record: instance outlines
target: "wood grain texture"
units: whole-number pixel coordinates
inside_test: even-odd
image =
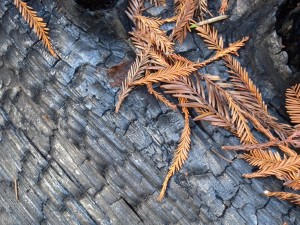
[[[1,1],[0,6],[0,181],[0,224],[190,224],[282,224],[286,221],[290,224],[300,224],[300,209],[285,202],[263,196],[263,190],[279,190],[281,185],[272,179],[248,180],[241,177],[242,174],[251,172],[251,167],[232,152],[222,152],[219,146],[236,144],[236,140],[223,130],[216,129],[204,123],[200,126],[192,123],[192,141],[191,154],[182,171],[171,180],[166,196],[161,203],[156,200],[182,129],[184,121],[180,113],[167,109],[144,89],[138,87],[124,103],[119,113],[115,114],[114,109],[118,88],[111,87],[107,73],[110,68],[132,58],[132,49],[126,40],[126,33],[118,18],[122,18],[126,2],[120,0],[116,8],[108,12],[101,12],[97,18],[82,12],[72,2],[64,1],[68,8],[58,5],[56,1],[42,0],[36,2],[36,10],[45,10],[51,14],[49,27],[52,31],[52,41],[63,58],[55,60],[22,22],[16,19],[17,11],[9,1]],[[266,17],[274,18],[274,12],[266,7],[261,7],[263,12],[247,16],[258,22],[267,21]],[[248,11],[257,9],[247,1],[239,1],[232,10],[243,14],[239,7],[241,3]],[[15,177],[18,181],[19,203],[15,199],[14,181]],[[229,163],[210,150],[212,148],[234,163]],[[242,19],[235,14],[231,25],[237,25]],[[256,1],[256,8],[265,1]],[[244,36],[244,27],[237,35]],[[273,0],[272,5],[282,2]],[[196,53],[205,56],[208,52]],[[254,43],[260,38],[253,37]],[[188,52],[194,55],[195,49]]]

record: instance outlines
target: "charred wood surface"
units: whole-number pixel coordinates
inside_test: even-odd
[[[300,209],[291,204],[263,196],[263,190],[280,190],[281,184],[271,178],[256,180],[242,179],[241,174],[251,172],[251,167],[234,153],[221,151],[219,146],[237,144],[237,140],[228,133],[204,123],[193,125],[191,154],[183,170],[172,179],[165,198],[161,203],[156,200],[183,126],[183,119],[180,113],[171,110],[159,103],[142,88],[136,90],[125,102],[118,114],[113,111],[120,82],[126,75],[126,70],[135,57],[127,35],[130,24],[124,13],[127,2],[119,0],[114,8],[104,11],[88,12],[71,0],[61,1],[28,1],[48,22],[52,43],[61,59],[53,58],[19,15],[11,1],[1,1],[0,6],[0,190],[0,224],[188,224],[279,224],[300,224]],[[250,34],[251,40],[242,55],[247,66],[275,114],[283,112],[282,93],[289,84],[284,82],[290,71],[286,64],[287,56],[280,46],[281,42],[274,29],[276,9],[283,1],[270,0],[267,8],[265,0],[257,1],[240,0],[231,2],[230,9],[231,19],[219,25],[220,34],[224,32],[229,42]],[[207,57],[208,52],[196,50],[204,44],[196,41],[192,33],[178,51],[194,59]],[[16,200],[14,184],[16,178],[18,186],[19,201]],[[221,158],[219,153],[233,162],[231,163]]]

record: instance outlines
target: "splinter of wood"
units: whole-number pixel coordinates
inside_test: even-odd
[[[19,201],[18,185],[18,182],[16,177],[14,180],[15,195],[17,201]]]
[[[213,23],[224,20],[230,17],[227,15],[219,15],[221,16],[217,16],[203,21],[201,21],[197,23],[192,24],[190,27],[191,28],[196,28],[198,26],[202,26],[204,25]]]

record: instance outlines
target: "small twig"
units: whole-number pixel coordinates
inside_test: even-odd
[[[19,201],[18,185],[18,183],[17,178],[14,179],[14,183],[15,193],[16,201]]]
[[[217,150],[212,149],[211,151],[213,152],[221,158],[230,163],[234,162],[233,161],[226,158],[216,151]]]
[[[280,145],[292,144],[295,147],[299,148],[300,144],[299,136],[300,134],[300,130],[295,130],[295,132],[290,136],[286,139],[282,140],[274,139],[265,143],[255,144],[240,145],[234,146],[222,146],[222,149],[225,150],[239,150],[250,151],[256,149],[265,149],[270,147],[274,147],[276,146],[280,147]]]
[[[284,141],[279,141],[278,139],[274,139],[274,140],[264,143],[260,144],[248,144],[232,146],[222,146],[223,151],[224,150],[228,150],[233,151],[231,150],[237,151],[242,150],[246,151],[250,151],[256,149],[263,149],[268,148],[273,146],[277,146],[286,142]]]
[[[201,21],[197,23],[192,24],[190,27],[191,28],[196,28],[198,26],[202,26],[208,24],[213,23],[227,19],[230,16],[226,15],[220,15],[222,16],[218,16],[202,21]]]

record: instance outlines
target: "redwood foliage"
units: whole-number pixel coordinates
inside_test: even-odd
[[[200,15],[202,19],[212,16],[208,8],[209,2],[202,0],[176,0],[174,6],[174,16],[166,19],[147,17],[143,15],[144,0],[131,0],[126,14],[134,23],[135,27],[131,33],[131,40],[136,48],[137,58],[128,73],[128,78],[123,82],[116,107],[116,111],[120,110],[121,104],[129,94],[136,86],[145,85],[151,94],[172,109],[180,108],[184,116],[184,127],[174,157],[162,186],[161,192],[158,199],[161,200],[165,195],[168,184],[173,175],[181,169],[188,157],[191,143],[191,130],[189,125],[190,115],[189,111],[193,109],[196,115],[193,119],[197,121],[208,121],[214,125],[228,130],[238,137],[242,145],[238,146],[224,146],[223,149],[230,150],[242,150],[247,151],[239,156],[259,169],[255,173],[243,175],[247,178],[274,176],[284,181],[283,185],[296,190],[300,190],[300,156],[296,150],[300,145],[300,131],[295,127],[285,124],[279,123],[276,118],[270,115],[259,90],[249,77],[247,70],[240,63],[237,58],[239,49],[243,47],[248,39],[247,37],[237,42],[226,44],[215,28],[207,24],[199,26],[194,19]],[[195,27],[196,32],[210,50],[215,52],[211,57],[201,62],[193,62],[182,56],[174,54],[174,46],[183,42],[191,28]],[[287,110],[293,123],[300,124],[300,85],[296,85],[287,90]],[[228,69],[229,79],[225,81],[219,74],[204,74],[198,70],[217,61],[222,61]],[[298,194],[283,192],[270,192],[266,191],[266,195],[273,196],[299,204],[300,199]],[[169,36],[161,27],[164,23],[175,22],[173,30]],[[270,140],[266,143],[259,143],[253,133],[254,129]],[[228,7],[228,0],[221,0],[219,13],[223,15]],[[153,84],[157,84],[164,93],[160,93],[153,88]],[[171,101],[163,95],[170,95],[174,97]],[[149,3],[160,5],[159,1],[153,1]]]

